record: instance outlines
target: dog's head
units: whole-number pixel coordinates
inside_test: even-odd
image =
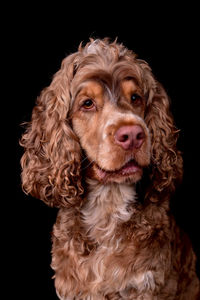
[[[24,190],[41,199],[48,204],[57,206],[76,205],[80,199],[80,196],[83,192],[81,175],[92,177],[104,184],[108,182],[138,182],[142,177],[144,167],[148,167],[152,183],[150,188],[154,193],[149,194],[150,199],[155,201],[155,192],[166,190],[173,190],[175,180],[181,177],[182,169],[182,160],[180,154],[176,149],[177,133],[169,108],[169,100],[163,88],[154,78],[150,68],[146,62],[137,58],[135,54],[116,42],[110,43],[108,39],[102,40],[92,40],[84,47],[80,46],[78,51],[63,60],[61,68],[55,75],[49,87],[43,90],[33,111],[32,118],[20,143],[26,149],[22,159],[22,178]]]

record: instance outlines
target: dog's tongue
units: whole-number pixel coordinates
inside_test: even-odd
[[[99,178],[103,180],[109,173],[110,172],[107,172],[99,168],[98,169],[98,174]]]
[[[109,176],[116,175],[126,175],[131,174],[137,172],[140,168],[137,163],[133,160],[130,161],[124,165],[121,169],[113,171],[106,171],[99,168],[98,169],[98,175],[102,180],[106,178],[109,174]]]

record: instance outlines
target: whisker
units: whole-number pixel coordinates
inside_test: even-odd
[[[93,161],[89,162],[89,164],[88,164],[83,168],[81,168],[81,171],[85,170],[87,168],[94,162],[95,162],[95,160],[91,160]]]
[[[81,164],[87,159],[89,158],[86,156],[85,157],[81,162]]]
[[[87,168],[97,160],[97,154],[96,154],[94,159],[91,161],[90,160],[86,154],[85,155],[85,151],[83,151],[84,155],[84,157],[81,161],[81,164],[83,164],[87,159],[89,163],[82,168],[81,167],[81,171],[86,169]],[[102,145],[98,145],[98,148],[102,147],[100,146]]]

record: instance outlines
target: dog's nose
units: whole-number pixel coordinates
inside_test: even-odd
[[[123,126],[118,129],[115,134],[114,139],[115,137],[115,142],[119,145],[124,149],[126,150],[130,150],[139,149],[142,145],[145,139],[145,134],[143,128],[139,125],[133,125],[131,126]]]

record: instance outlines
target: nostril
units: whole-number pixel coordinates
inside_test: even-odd
[[[144,131],[141,132],[140,132],[136,135],[136,139],[139,140],[143,140],[145,137]]]
[[[129,139],[129,135],[125,134],[123,135],[121,137],[120,136],[118,140],[120,141],[118,142],[125,142]]]

